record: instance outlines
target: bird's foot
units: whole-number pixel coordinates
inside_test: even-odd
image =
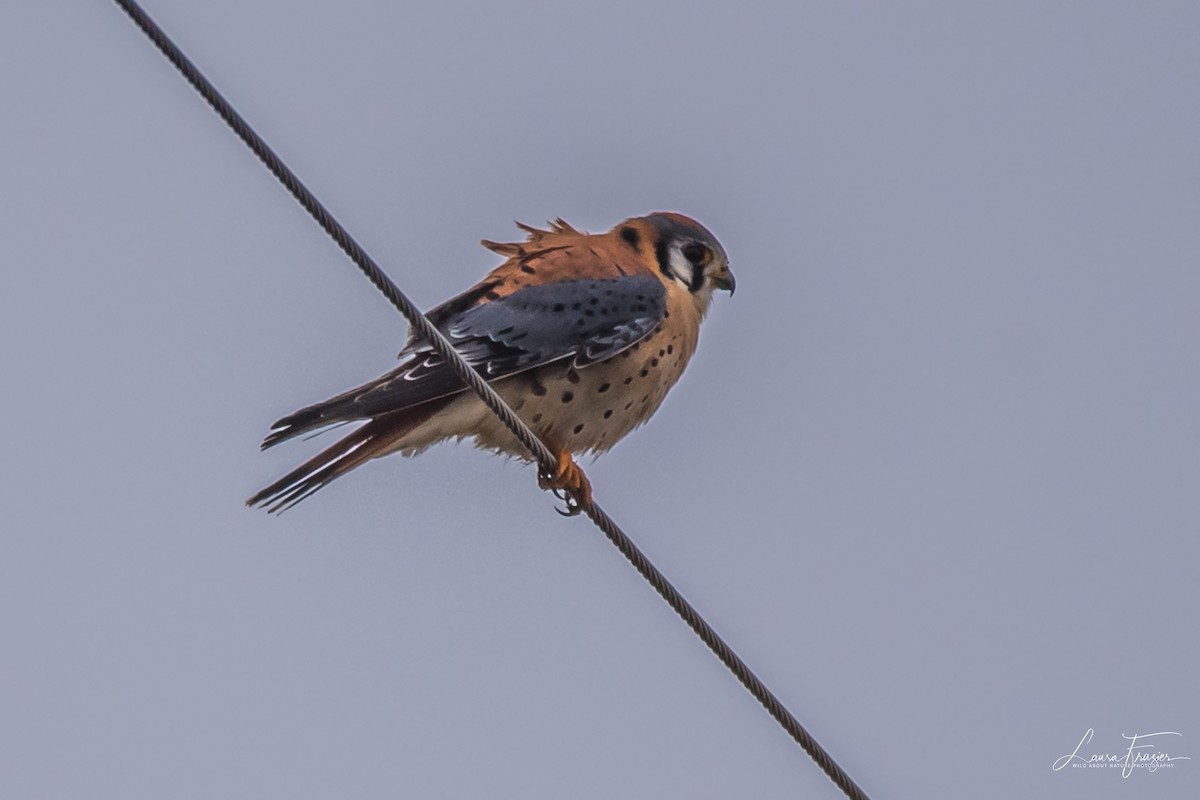
[[[566,511],[558,511],[565,516],[575,516],[581,513],[583,507],[591,503],[592,490],[589,481],[581,468],[574,462],[568,450],[559,451],[557,468],[551,473],[540,469],[538,478],[540,488],[553,491],[555,495],[566,503]]]

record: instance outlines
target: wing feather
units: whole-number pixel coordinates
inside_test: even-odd
[[[573,355],[577,367],[612,357],[650,333],[662,319],[665,306],[665,290],[661,282],[650,276],[632,276],[613,280],[577,280],[527,287],[498,300],[471,308],[447,322],[444,330],[464,355],[490,377],[499,377]]]
[[[466,360],[490,382],[569,357],[578,368],[611,358],[649,335],[665,317],[666,293],[663,284],[653,276],[637,275],[595,280],[569,280],[546,285],[527,286],[511,294],[476,305],[443,308],[430,317]],[[412,340],[401,354],[405,363],[376,380],[324,402],[299,411],[277,422],[262,446],[267,447],[304,432],[352,419],[364,419],[434,401],[465,390],[465,385],[426,341]]]

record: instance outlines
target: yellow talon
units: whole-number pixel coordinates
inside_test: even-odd
[[[569,451],[563,450],[558,453],[558,464],[553,474],[541,470],[538,477],[540,489],[553,491],[558,497],[566,502],[567,510],[563,514],[567,516],[574,516],[580,514],[583,507],[590,504],[592,495],[590,483],[583,471],[574,461]]]

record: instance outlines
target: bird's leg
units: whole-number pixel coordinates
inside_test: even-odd
[[[583,507],[591,503],[591,488],[590,483],[583,471],[573,460],[569,451],[564,449],[558,452],[557,465],[553,473],[540,470],[538,478],[540,488],[553,491],[558,497],[566,502],[567,510],[563,514],[567,516],[574,516],[580,514]]]

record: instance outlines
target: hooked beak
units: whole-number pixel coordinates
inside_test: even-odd
[[[727,269],[722,272],[712,276],[713,283],[717,288],[728,291],[732,297],[735,291],[736,286],[736,282],[732,272]]]

